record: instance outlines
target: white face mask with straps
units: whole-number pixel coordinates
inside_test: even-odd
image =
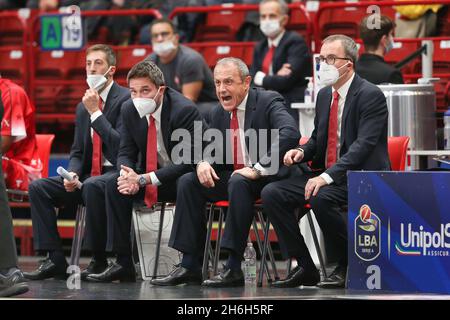
[[[281,25],[279,20],[277,19],[270,19],[268,20],[264,20],[260,21],[260,28],[264,35],[268,37],[274,37],[280,33],[281,29]]]
[[[341,75],[339,75],[339,70],[349,64],[351,62],[348,62],[337,69],[334,65],[328,65],[325,61],[321,61],[319,69],[318,74],[319,83],[324,86],[329,86],[335,84],[345,73]]]
[[[106,83],[108,79],[107,80],[106,76],[109,72],[111,68],[111,65],[106,72],[105,74],[101,75],[95,74],[91,74],[87,75],[86,81],[90,89],[93,89],[97,91],[100,91]]]
[[[157,108],[157,104],[155,100],[159,93],[161,88],[161,85],[153,98],[136,98],[132,99],[134,105],[140,117],[142,118],[147,115],[155,112]]]
[[[153,46],[153,51],[159,56],[165,57],[165,56],[169,55],[172,51],[176,49],[176,47],[172,40],[168,40],[160,43],[154,43]]]

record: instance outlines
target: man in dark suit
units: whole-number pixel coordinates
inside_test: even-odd
[[[346,213],[342,208],[347,202],[347,170],[390,170],[390,164],[387,151],[387,135],[388,113],[386,101],[383,93],[376,86],[354,74],[354,63],[357,57],[357,46],[351,38],[341,35],[334,35],[324,39],[318,60],[320,64],[319,79],[326,87],[319,91],[316,104],[315,128],[307,144],[298,147],[286,153],[284,163],[291,168],[290,176],[286,179],[269,184],[262,191],[262,199],[265,211],[268,215],[276,231],[283,256],[297,260],[298,265],[285,279],[272,283],[276,287],[295,287],[301,285],[316,285],[320,279],[319,274],[311,258],[299,229],[293,210],[308,201],[324,234],[335,244],[338,258],[338,267],[318,286],[327,287],[344,287],[347,263],[347,240]],[[312,161],[312,171],[303,173],[294,163],[304,162]]]
[[[122,103],[129,98],[129,91],[113,81],[113,76],[116,70],[116,59],[115,54],[109,46],[99,44],[86,49],[86,66],[87,80],[89,87],[76,110],[76,118],[74,140],[71,150],[68,172],[74,179],[69,181],[60,177],[53,177],[34,181],[29,188],[29,193],[33,225],[34,245],[36,250],[49,253],[49,258],[44,260],[39,266],[37,270],[24,274],[28,279],[37,280],[55,277],[60,278],[65,278],[67,265],[63,252],[57,228],[57,216],[54,208],[63,206],[67,209],[83,202],[86,207],[86,248],[93,252],[93,261],[82,274],[83,279],[90,272],[99,272],[107,267],[106,256],[104,252],[106,243],[106,221],[104,193],[105,181],[115,170],[119,140],[119,129],[121,125],[120,110]],[[84,183],[80,191],[80,182]]]
[[[128,74],[128,82],[131,92],[132,99],[128,100],[122,107],[122,116],[123,122],[118,160],[121,172],[113,175],[106,183],[107,195],[108,232],[107,249],[117,255],[117,259],[102,273],[89,275],[86,280],[95,282],[128,281],[135,281],[135,273],[132,261],[130,237],[133,201],[143,201],[150,208],[158,201],[174,201],[176,197],[176,183],[178,178],[185,173],[193,170],[193,147],[194,129],[202,127],[201,117],[193,102],[185,97],[180,93],[166,86],[162,72],[153,62],[146,60],[135,65]],[[180,142],[171,140],[179,133],[185,133],[187,139]],[[178,147],[183,150],[181,156]]]
[[[402,84],[404,83],[402,75],[399,69],[397,69],[384,61],[384,56],[390,52],[393,48],[394,41],[393,38],[393,33],[395,28],[395,24],[389,17],[381,15],[379,20],[380,26],[376,27],[371,25],[371,16],[365,17],[360,24],[360,38],[363,40],[365,51],[359,58],[356,64],[356,73],[363,78],[374,84],[381,84],[385,83]]]
[[[216,90],[220,103],[213,111],[211,115],[210,129],[205,132],[205,136],[213,136],[213,141],[205,148],[202,160],[198,163],[195,172],[185,174],[178,180],[176,210],[169,245],[184,254],[181,265],[176,268],[165,278],[152,280],[151,284],[165,286],[189,283],[201,283],[201,261],[206,234],[205,207],[208,201],[228,200],[230,204],[226,217],[226,224],[221,247],[229,250],[229,257],[224,271],[215,278],[205,281],[202,285],[215,287],[244,286],[244,278],[241,268],[241,261],[254,213],[253,205],[264,185],[276,177],[283,154],[297,144],[300,135],[294,121],[285,108],[284,99],[277,93],[255,88],[250,89],[251,78],[247,67],[244,62],[236,58],[225,58],[218,61],[214,71]]]
[[[312,60],[307,46],[304,40],[298,33],[291,31],[286,31],[285,28],[288,22],[288,8],[286,3],[282,0],[262,0],[259,7],[260,21],[260,28],[267,38],[255,45],[253,57],[253,63],[251,67],[251,73],[255,85],[262,87],[268,90],[273,90],[279,92],[285,99],[289,112],[298,123],[299,121],[298,110],[291,108],[291,102],[304,102],[304,93],[307,83],[306,77],[311,76],[312,72]]]
[[[3,174],[3,170],[0,166],[0,297],[12,296],[24,293],[29,290],[22,273],[17,267],[18,263],[17,258],[17,254],[14,235],[12,219],[7,197],[5,183]],[[4,118],[3,117],[4,108],[0,90],[0,119]],[[0,146],[1,144],[1,135],[0,137]]]

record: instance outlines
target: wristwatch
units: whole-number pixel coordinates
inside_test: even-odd
[[[257,176],[257,177],[261,177],[262,175],[261,171],[256,168],[254,166],[251,168],[253,171]]]
[[[137,183],[138,182],[139,187],[145,187],[147,183],[147,181],[144,174],[140,175],[139,175],[138,179]]]

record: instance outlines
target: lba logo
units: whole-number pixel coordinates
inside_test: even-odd
[[[360,207],[359,214],[354,221],[355,243],[355,252],[357,256],[361,259],[365,261],[371,261],[377,258],[380,253],[381,243],[381,222],[378,216],[374,213],[373,213],[368,205],[363,205]]]

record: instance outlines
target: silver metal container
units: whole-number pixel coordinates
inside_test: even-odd
[[[435,114],[436,96],[433,84],[404,84],[402,85],[379,85],[379,87],[384,93],[386,97],[389,113],[389,121],[388,136],[410,136],[409,148],[412,150],[436,150],[436,119]]]

